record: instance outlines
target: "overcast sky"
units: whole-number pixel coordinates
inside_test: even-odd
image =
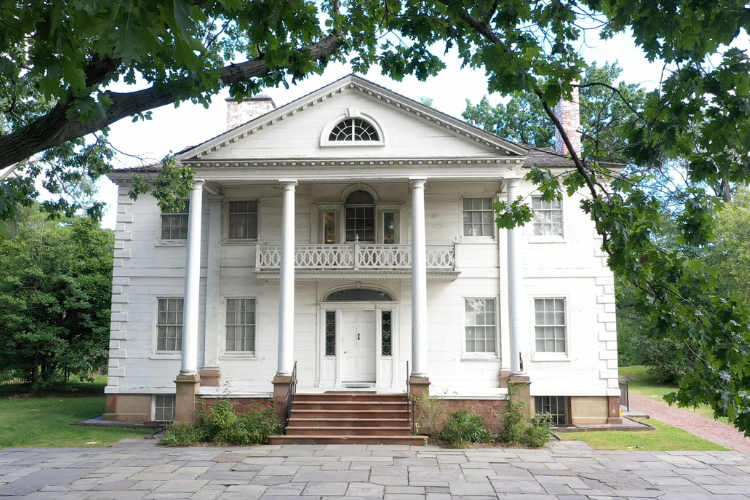
[[[149,162],[158,161],[167,154],[204,141],[226,130],[226,106],[225,99],[229,94],[225,91],[213,99],[213,103],[208,109],[189,103],[183,103],[179,107],[167,106],[153,110],[153,120],[134,122],[127,118],[111,126],[110,140],[114,147],[126,154],[140,156]],[[448,69],[422,83],[412,76],[398,82],[381,75],[379,68],[373,68],[364,78],[418,101],[422,96],[432,98],[434,108],[460,119],[468,98],[476,104],[487,93],[484,72],[459,67],[460,62],[454,52],[443,57]],[[618,62],[623,69],[621,78],[628,83],[639,83],[647,89],[655,88],[662,77],[663,65],[648,62],[640,49],[636,48],[628,35],[619,35],[609,40],[601,40],[589,33],[585,41],[581,43],[580,50],[587,62],[600,64]],[[323,75],[312,77],[288,89],[274,88],[264,90],[279,107],[351,73],[346,65],[336,64],[328,67]],[[107,179],[99,181],[99,198],[109,203],[103,222],[103,227],[114,228],[116,193],[116,186]],[[116,168],[140,164],[138,160],[121,154],[115,164]],[[494,104],[501,100],[500,95],[489,95],[490,101]],[[748,47],[747,36],[743,35],[741,44]],[[127,91],[123,85],[114,90]]]

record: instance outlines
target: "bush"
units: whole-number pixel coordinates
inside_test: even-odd
[[[416,404],[415,410],[416,414],[416,434],[420,434],[424,427],[425,434],[430,435],[436,434],[438,430],[438,422],[443,415],[447,412],[447,400],[437,396],[431,396],[425,392],[416,397],[408,395]]]
[[[246,414],[238,414],[232,402],[228,399],[220,398],[210,407],[198,413],[195,423],[186,425],[174,425],[169,428],[166,436],[160,443],[169,446],[182,446],[200,443],[224,443],[236,445],[260,444],[267,441],[268,437],[279,431],[276,407],[272,402],[266,402],[262,405],[258,404],[249,409]]]
[[[513,384],[509,384],[507,404],[502,416],[500,433],[498,435],[499,440],[511,444],[524,444],[527,431],[529,427],[529,409],[526,403],[517,399],[517,390]]]
[[[459,447],[463,442],[478,443],[489,442],[492,436],[489,430],[485,427],[485,423],[482,417],[467,410],[462,409],[450,414],[444,421],[442,431],[438,437],[447,442],[453,447]]]
[[[548,414],[544,416],[537,414],[532,420],[530,426],[525,430],[524,441],[526,445],[531,448],[543,448],[550,440],[552,436],[551,427],[551,419]]]

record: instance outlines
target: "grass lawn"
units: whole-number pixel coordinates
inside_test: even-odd
[[[595,449],[606,450],[624,450],[631,449],[649,451],[676,451],[680,450],[693,451],[726,451],[726,448],[696,436],[678,428],[673,427],[653,419],[649,419],[645,422],[656,427],[657,431],[638,431],[634,432],[612,431],[557,433],[565,441],[575,440],[585,442]]]
[[[107,446],[122,439],[142,437],[154,431],[148,431],[113,428],[104,428],[66,425],[70,422],[104,413],[106,398],[100,395],[93,397],[56,394],[45,397],[27,397],[8,399],[0,399],[0,448],[15,447],[80,447]]]
[[[666,403],[662,397],[670,392],[674,392],[678,389],[676,385],[656,382],[653,376],[648,373],[646,366],[619,367],[619,377],[629,377],[629,391],[641,396]],[[702,405],[696,408],[686,407],[680,409],[692,412],[705,418],[714,419],[713,411],[708,405]],[[731,425],[727,418],[719,418],[718,421]]]

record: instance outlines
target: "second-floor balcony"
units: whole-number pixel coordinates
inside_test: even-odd
[[[295,280],[304,281],[362,278],[386,280],[411,280],[412,250],[410,245],[372,244],[355,242],[350,244],[334,244],[300,245],[295,246]],[[455,245],[427,245],[426,250],[427,280],[455,280],[459,273],[455,267]],[[278,280],[281,260],[281,246],[258,244],[256,250],[256,274],[259,279],[268,280]]]

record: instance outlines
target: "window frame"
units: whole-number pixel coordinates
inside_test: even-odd
[[[183,300],[183,315],[182,322],[180,325],[183,329],[181,337],[181,341],[184,341],[184,295],[162,295],[154,297],[154,320],[152,324],[154,325],[152,357],[157,359],[168,358],[173,358],[180,359],[181,357],[182,349],[178,350],[159,350],[159,300]]]
[[[323,127],[320,139],[320,148],[343,147],[381,147],[386,145],[386,137],[382,128],[378,122],[373,116],[361,112],[358,108],[350,107],[344,113],[339,115],[330,121]],[[347,119],[357,119],[365,121],[371,125],[378,134],[379,140],[375,141],[332,141],[329,139],[331,132],[338,124]]]
[[[173,422],[175,414],[176,406],[176,394],[152,394],[151,422]],[[161,397],[171,397],[172,408],[172,418],[168,420],[162,419],[157,420],[156,416],[157,410],[159,407],[157,404],[157,398]],[[166,407],[160,407],[163,408],[168,408]]]
[[[560,405],[558,400],[562,397],[563,403],[562,408],[564,408],[564,413],[550,414],[553,418],[564,414],[565,419],[565,423],[558,423],[553,420],[552,426],[558,426],[563,425],[565,426],[570,425],[571,418],[570,411],[570,398],[566,396],[554,396],[534,395],[534,411],[535,415],[543,415],[542,410],[544,406],[544,398],[556,398],[557,407],[559,412]],[[537,398],[541,398],[542,408],[537,407]]]
[[[501,355],[501,347],[499,297],[491,295],[471,295],[471,296],[461,296],[462,333],[461,337],[462,341],[461,347],[462,359],[467,360],[499,360]],[[495,350],[491,352],[484,352],[468,351],[466,346],[467,334],[466,313],[466,302],[469,300],[494,300],[494,310],[495,322],[494,326],[495,344]]]
[[[571,331],[570,300],[570,296],[566,294],[532,294],[530,297],[530,324],[533,334],[531,339],[532,361],[569,361],[572,359],[571,350],[571,343],[570,339]],[[564,302],[565,326],[565,352],[554,352],[538,351],[536,348],[536,312],[535,299],[562,299]]]
[[[540,195],[532,195],[530,198],[530,207],[532,214],[532,220],[530,226],[530,243],[565,243],[566,227],[565,197],[560,200],[561,233],[557,235],[536,235],[534,228],[535,223],[533,217],[535,211],[533,207],[534,199],[543,197]],[[551,211],[554,209],[539,209],[538,210]]]
[[[223,297],[221,301],[222,308],[221,317],[221,324],[222,331],[220,337],[220,359],[258,359],[258,342],[259,320],[260,315],[258,314],[259,306],[259,301],[257,296],[236,296],[232,295]],[[227,311],[229,300],[244,300],[253,300],[255,305],[254,316],[255,335],[254,337],[254,351],[230,351],[226,349],[227,343]]]
[[[222,243],[226,245],[242,245],[253,244],[259,242],[261,237],[261,199],[249,197],[231,197],[223,200],[222,207]],[[230,230],[229,226],[230,216],[230,202],[256,202],[256,238],[230,238]]]
[[[182,201],[185,205],[185,212],[166,212],[160,211],[159,220],[159,225],[157,241],[157,246],[187,246],[187,241],[189,226],[189,214],[190,204],[189,199],[183,199]],[[170,217],[185,216],[187,221],[185,226],[186,234],[185,238],[163,238],[165,216]]]
[[[496,217],[493,206],[498,199],[497,194],[481,193],[466,193],[460,195],[459,206],[459,235],[459,241],[470,242],[493,242],[497,241],[498,235],[498,229],[496,223],[494,222]],[[490,199],[490,204],[491,222],[492,234],[479,236],[469,235],[464,235],[464,224],[463,219],[465,210],[464,207],[464,199]],[[481,212],[485,212],[485,210],[481,210]]]

